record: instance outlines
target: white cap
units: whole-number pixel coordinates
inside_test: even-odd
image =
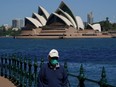
[[[57,50],[56,49],[52,49],[49,53],[49,56],[52,57],[59,57],[59,54]]]

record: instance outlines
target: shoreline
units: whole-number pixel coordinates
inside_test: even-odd
[[[90,36],[83,36],[79,35],[75,36],[39,36],[33,35],[31,36],[16,36],[16,38],[29,38],[42,39],[73,39],[74,37],[74,39],[78,38],[76,39],[81,38],[116,38],[116,37],[114,37],[110,35],[104,35]],[[13,38],[13,37],[12,36],[12,38]]]
[[[116,38],[116,36],[108,35],[104,35],[90,36],[83,36],[79,35],[75,36],[44,36],[34,35],[30,35],[32,36],[26,35],[28,36],[14,36],[16,37],[12,36],[7,36],[9,37],[4,36],[0,36],[0,38],[14,38],[12,39],[22,38],[27,39],[25,38],[30,39],[28,38],[33,39],[75,39],[88,38]]]

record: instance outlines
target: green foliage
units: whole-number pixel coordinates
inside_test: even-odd
[[[13,28],[11,28],[7,30],[2,26],[0,28],[0,36],[4,36],[8,35],[11,36],[16,36],[20,34],[21,32],[21,30],[15,31],[11,29]]]
[[[115,30],[116,30],[116,23],[112,24],[112,29]]]
[[[103,31],[116,30],[116,23],[113,23],[109,22],[109,18],[107,16],[105,21],[103,21],[99,22],[102,28],[102,32]]]

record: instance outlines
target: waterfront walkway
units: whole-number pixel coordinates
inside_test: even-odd
[[[7,79],[3,77],[0,77],[0,87],[16,87],[12,82]]]

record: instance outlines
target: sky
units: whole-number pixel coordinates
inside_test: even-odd
[[[93,12],[94,20],[94,22],[98,22],[106,19],[106,17],[109,17],[109,20],[112,22],[116,22],[116,9],[115,11],[116,5],[116,0],[0,0],[0,25],[7,24],[12,25],[12,20],[16,18],[19,18],[24,19],[26,17],[31,17],[33,12],[37,13],[38,11],[38,7],[41,6],[45,8],[50,14],[53,12],[55,12],[61,2],[62,1],[63,1],[67,4],[74,14],[75,16],[79,16],[83,19],[82,20],[86,22],[87,20],[87,14],[91,12]]]

